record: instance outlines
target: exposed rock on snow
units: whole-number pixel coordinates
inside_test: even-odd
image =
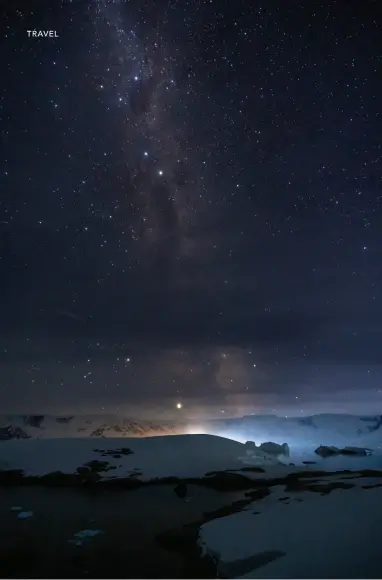
[[[184,499],[187,497],[188,489],[187,485],[185,482],[181,482],[174,487],[174,492],[180,499]]]
[[[66,417],[56,417],[56,421],[59,423],[66,424],[70,422],[74,417],[75,416],[70,416]]]
[[[290,455],[290,449],[287,443],[279,444],[272,442],[263,442],[259,447],[259,449],[270,455],[274,455],[276,456],[283,455],[287,457],[291,456]]]
[[[99,453],[104,457],[108,457],[107,456],[115,458],[115,459],[120,458],[123,456],[129,455],[133,453],[129,448],[125,447],[120,447],[122,448],[106,450],[98,449],[94,449],[94,452]]]
[[[289,447],[287,443],[279,444],[272,442],[265,442],[258,446],[252,441],[248,441],[244,444],[245,450],[245,454],[249,457],[266,459],[267,463],[270,462],[274,462],[274,458],[276,458],[281,455],[289,457],[290,453]]]
[[[31,436],[26,433],[23,429],[10,425],[9,425],[5,427],[0,427],[0,441],[6,441],[14,439],[29,439]]]
[[[326,446],[320,445],[315,451],[316,454],[324,458],[329,457],[335,455],[346,455],[367,456],[372,455],[372,450],[368,448],[357,447],[349,446],[345,446],[344,448],[340,448],[333,446]]]
[[[40,429],[43,428],[42,424],[44,420],[44,415],[27,415],[23,417],[23,421],[25,425],[28,425],[32,427]]]
[[[368,456],[372,455],[372,450],[373,449],[350,446],[345,446],[342,450],[341,448],[341,453],[347,455],[355,455]]]

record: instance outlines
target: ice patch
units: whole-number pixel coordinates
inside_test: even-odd
[[[91,538],[96,536],[97,535],[104,533],[102,530],[96,529],[85,529],[74,534],[73,539],[72,539],[67,542],[70,543],[77,545],[75,546],[81,546],[87,538]]]
[[[33,511],[26,511],[18,513],[17,518],[21,520],[31,518],[29,517],[33,517],[34,514]]]

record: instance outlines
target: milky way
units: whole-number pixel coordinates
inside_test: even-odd
[[[181,71],[182,65],[180,57],[171,42],[171,37],[166,31],[166,13],[155,14],[155,9],[143,5],[138,22],[136,13],[130,18],[127,9],[124,14],[121,2],[99,1],[93,9],[94,28],[97,32],[95,48],[96,66],[99,70],[100,81],[99,88],[109,95],[105,100],[115,97],[125,112],[124,125],[127,131],[119,136],[121,148],[126,155],[125,195],[118,200],[120,220],[125,218],[131,237],[135,241],[136,255],[143,267],[152,267],[152,261],[162,257],[161,270],[176,279],[180,274],[182,260],[200,256],[200,241],[198,227],[203,216],[205,190],[202,181],[198,177],[200,159],[192,146],[192,126],[187,122],[188,110],[192,105],[193,92]]]

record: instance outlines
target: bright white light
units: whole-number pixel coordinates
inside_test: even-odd
[[[176,405],[177,410],[178,409],[182,409],[183,406],[182,403],[178,402]]]
[[[137,81],[139,80],[139,77],[138,76],[134,76],[134,80]]]
[[[148,156],[148,152],[146,150],[144,153],[145,158],[146,157]]]
[[[161,170],[159,170],[158,173],[161,177],[163,175],[163,171]]]
[[[198,425],[193,425],[185,428],[185,433],[191,435],[203,435],[208,434],[202,426]]]

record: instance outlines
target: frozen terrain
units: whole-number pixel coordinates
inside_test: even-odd
[[[274,415],[253,415],[230,419],[205,421],[201,423],[185,423],[145,421],[136,421],[122,416],[102,415],[76,415],[63,417],[47,415],[0,415],[0,440],[9,442],[16,439],[88,438],[136,438],[186,434],[210,434],[243,443],[250,440],[258,444],[267,441],[273,441],[280,444],[287,442],[291,450],[290,462],[298,464],[308,461],[322,461],[313,452],[319,445],[332,445],[343,447],[348,445],[372,448],[374,467],[382,467],[382,415],[360,416],[341,414],[323,414],[304,417],[281,417]],[[355,464],[338,457],[336,465],[342,467]],[[333,465],[333,459],[325,461]]]
[[[231,470],[238,470],[249,465],[278,465],[277,459],[259,451],[251,457],[245,454],[244,445],[238,442],[211,435],[177,435],[171,436],[144,438],[103,439],[87,438],[13,440],[0,442],[0,470],[20,470],[27,476],[41,476],[53,473],[76,474],[79,468],[89,467],[90,471],[98,472],[101,479],[128,478],[145,481],[152,479],[171,477],[185,478],[190,477],[199,478],[211,472]]]
[[[376,578],[382,575],[382,560],[380,556],[380,546],[377,538],[382,522],[382,471],[371,476],[367,473],[339,474],[328,476],[312,476],[301,478],[298,485],[283,484],[267,488],[269,493],[264,499],[249,504],[240,512],[208,522],[200,528],[199,543],[205,553],[215,558],[220,576],[227,578]]]
[[[382,434],[379,417],[359,417],[340,415],[319,415],[302,420],[255,416],[211,423],[200,428],[216,434],[177,435],[178,427],[172,426],[171,435],[142,437],[147,425],[135,423],[133,437],[130,431],[132,422],[119,418],[75,418],[59,422],[54,416],[37,420],[19,416],[2,420],[3,429],[22,429],[28,436],[0,440],[0,565],[6,577],[116,577],[214,578],[218,577],[273,578],[369,578],[382,577],[382,562],[376,540],[382,524]],[[343,456],[323,459],[314,454],[314,447],[321,444],[366,446],[373,449],[371,457]],[[270,440],[291,445],[291,457],[272,456],[243,444],[247,439],[259,442]],[[187,486],[183,498],[173,492],[179,484]],[[108,436],[123,427],[118,438]],[[89,431],[77,432],[85,423]],[[183,430],[197,431],[197,425]],[[102,435],[93,433],[102,427]],[[148,430],[153,435],[153,423]]]
[[[188,433],[213,434],[243,442],[253,439],[257,443],[270,440],[279,443],[286,441],[292,446],[306,445],[356,445],[364,441],[370,442],[379,441],[382,430],[382,415],[358,416],[343,414],[324,414],[302,417],[280,417],[276,415],[251,415],[238,418],[205,421],[201,424],[178,422],[135,421],[127,417],[108,415],[75,415],[62,417],[49,415],[23,415],[0,415],[0,440],[19,438],[94,437],[145,437]]]

